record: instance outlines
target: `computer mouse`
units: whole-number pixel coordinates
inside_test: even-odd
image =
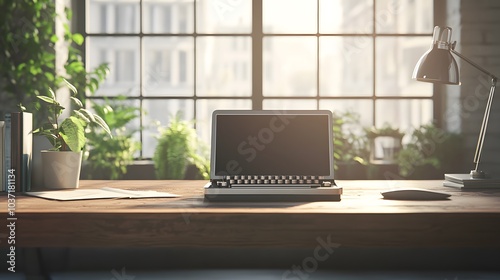
[[[386,199],[401,200],[442,200],[446,199],[452,195],[448,193],[424,189],[416,188],[402,188],[400,189],[394,189],[381,192],[382,196]]]

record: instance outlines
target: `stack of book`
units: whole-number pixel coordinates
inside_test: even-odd
[[[33,137],[32,133],[33,127],[33,118],[31,113],[23,112],[14,112],[5,114],[4,121],[0,123],[0,181],[2,184],[2,191],[26,192],[31,190],[32,147],[33,143]]]
[[[471,178],[470,174],[445,174],[445,180],[442,185],[449,187],[453,187],[463,189],[481,189],[496,188],[500,188],[500,179],[491,178],[479,179],[475,178]]]

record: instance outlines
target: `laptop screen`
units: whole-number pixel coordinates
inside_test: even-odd
[[[217,176],[236,175],[294,175],[317,176],[332,176],[333,170],[331,165],[333,154],[332,148],[331,115],[330,111],[291,111],[285,112],[263,111],[216,111],[213,116],[215,128],[213,132],[212,155],[212,167],[216,171],[211,173]]]

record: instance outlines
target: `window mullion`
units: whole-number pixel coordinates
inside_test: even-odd
[[[262,109],[263,97],[263,28],[262,3],[263,0],[253,0],[252,3],[252,60],[252,109],[257,110]]]
[[[373,72],[372,81],[372,124],[375,128],[376,126],[376,105],[377,101],[376,90],[376,62],[377,64],[376,57],[376,44],[377,38],[376,33],[377,35],[376,24],[376,9],[377,1],[373,0],[373,16],[372,21],[373,19],[372,40],[372,59],[373,57],[372,74]]]

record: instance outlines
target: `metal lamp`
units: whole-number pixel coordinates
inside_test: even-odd
[[[458,66],[452,54],[456,55],[477,69],[489,76],[491,80],[491,87],[479,135],[474,158],[475,169],[470,172],[469,178],[462,176],[461,179],[486,179],[488,174],[478,169],[486,132],[496,85],[498,78],[490,72],[480,66],[456,51],[455,50],[456,42],[451,42],[452,29],[449,27],[444,27],[436,26],[434,29],[432,45],[428,51],[420,58],[415,67],[412,78],[418,81],[443,84],[459,85],[460,83]]]

